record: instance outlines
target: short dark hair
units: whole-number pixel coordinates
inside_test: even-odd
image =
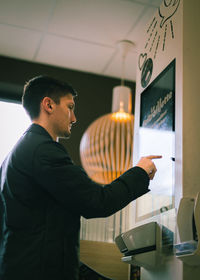
[[[33,78],[26,83],[24,87],[22,99],[22,104],[25,109],[29,115],[31,119],[34,119],[38,117],[40,113],[40,105],[43,98],[47,96],[51,98],[57,104],[59,104],[60,100],[60,98],[68,94],[72,94],[74,97],[78,95],[71,85],[67,83],[48,76],[42,76],[42,75]]]

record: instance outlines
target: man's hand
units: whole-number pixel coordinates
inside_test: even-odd
[[[158,159],[163,157],[159,155],[149,155],[151,156],[143,157],[139,160],[139,161],[136,166],[143,168],[147,173],[151,181],[153,179],[155,174],[157,170],[155,165],[152,160],[153,159]]]

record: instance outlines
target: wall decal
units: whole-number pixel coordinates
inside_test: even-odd
[[[150,58],[148,58],[145,62],[142,70],[141,79],[141,83],[143,87],[146,87],[148,84],[151,78],[153,70],[153,60]]]
[[[147,57],[147,53],[142,54],[142,52],[139,57],[138,64],[140,70],[142,70],[143,67],[145,62],[146,62]]]
[[[180,3],[180,0],[164,0],[161,5],[159,9],[159,14],[162,19],[160,25],[161,29],[162,28],[165,22],[174,15],[177,10]]]
[[[173,23],[173,18],[180,4],[180,0],[164,0],[158,9],[155,15],[149,25],[146,31],[147,38],[144,45],[144,51],[139,55],[138,64],[139,69],[141,72],[141,85],[144,89],[148,85],[151,79],[152,74],[153,70],[153,62],[157,57],[158,51],[159,49],[164,52],[167,46],[168,41],[167,40],[176,38],[175,37]],[[168,33],[172,35],[169,38]]]

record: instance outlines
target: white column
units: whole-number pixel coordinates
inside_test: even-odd
[[[170,1],[164,0],[160,8],[147,25],[141,38],[141,43],[138,49],[138,59],[136,89],[135,124],[134,147],[134,163],[138,161],[139,155],[140,139],[139,135],[140,107],[141,95],[144,91],[175,58],[176,62],[175,85],[175,164],[174,199],[173,209],[162,214],[158,214],[139,221],[138,220],[132,221],[131,227],[154,220],[161,224],[165,222],[165,225],[174,230],[175,238],[174,243],[178,241],[176,222],[176,215],[181,197],[195,197],[200,190],[200,118],[199,114],[200,110],[200,91],[199,87],[200,73],[199,67],[200,63],[200,38],[199,34],[200,26],[200,1],[196,0],[176,0]],[[164,259],[163,263],[158,268],[150,270],[142,269],[141,280],[176,280],[199,279],[200,271],[200,267],[192,267],[184,264],[172,254]],[[148,58],[152,58],[153,67],[146,85],[141,83],[143,68]],[[137,214],[137,202],[133,204],[133,211]]]

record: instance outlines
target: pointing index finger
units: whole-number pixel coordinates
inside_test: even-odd
[[[162,155],[149,155],[151,156],[147,156],[146,158],[151,159],[158,159],[162,158]]]

